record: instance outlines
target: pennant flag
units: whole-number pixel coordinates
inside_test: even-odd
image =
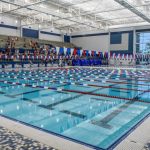
[[[86,56],[90,55],[89,54],[89,51],[87,49],[86,51]]]
[[[71,49],[69,48],[67,48],[67,52],[66,53],[67,55],[71,55]]]
[[[64,54],[64,48],[62,47],[60,47],[59,54],[62,55]]]
[[[75,49],[71,48],[71,57],[73,54],[74,50]]]
[[[80,53],[80,49],[77,49],[77,55],[80,56],[81,54]]]
[[[68,48],[64,47],[64,52],[65,56],[67,53],[67,49]]]
[[[73,52],[73,55],[77,55],[77,49],[75,48]]]
[[[130,58],[129,57],[128,53],[126,56],[126,59]]]
[[[80,50],[80,54],[82,57],[83,51],[83,50]]]
[[[114,52],[113,55],[113,59],[116,58],[116,54]]]
[[[133,59],[133,55],[131,53],[130,55],[130,59]]]
[[[94,51],[89,50],[89,55],[92,56],[92,52]]]
[[[120,59],[120,52],[117,56],[118,59]]]
[[[59,54],[59,47],[56,47],[56,54]]]
[[[86,50],[83,50],[83,51],[82,55],[85,56],[86,56]]]

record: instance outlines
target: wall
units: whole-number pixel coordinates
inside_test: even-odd
[[[23,26],[21,30],[20,25],[21,23],[17,18],[13,17],[6,16],[2,15],[4,16],[0,17],[0,35],[15,36],[24,37],[22,36],[31,37],[36,37],[40,39],[48,40],[52,41],[56,41],[63,42],[64,38],[62,34],[59,30],[53,29],[54,30],[50,29],[46,29],[40,30],[39,29],[38,25]],[[24,29],[31,30],[31,35],[28,36],[27,31],[23,32]],[[34,31],[36,31],[36,35],[32,35],[33,32],[34,34]],[[37,37],[37,32],[38,32],[38,36]]]
[[[96,50],[107,51],[109,48],[109,33],[89,33],[91,34],[76,35],[72,35],[71,38],[71,42],[77,46],[82,47],[82,49],[89,50]]]
[[[94,50],[109,51],[117,53],[136,53],[136,33],[140,31],[144,32],[149,30],[150,32],[150,26],[148,25],[144,26],[136,26],[120,28],[112,28],[107,31],[101,30],[97,31],[81,32],[72,33],[71,36],[71,42],[77,46],[79,46],[83,48],[84,49]]]
[[[115,32],[111,32],[110,35],[110,52],[121,53],[126,53],[130,54],[128,53],[132,54],[133,52],[133,41],[134,43],[133,31],[131,30],[132,31],[127,31]]]
[[[83,32],[79,34],[80,33],[75,33],[71,35],[71,42],[76,45],[82,47],[83,49],[96,50],[105,51],[109,51],[117,53],[133,53],[133,42],[134,42],[133,38],[134,32],[133,33],[133,28],[126,28],[122,29],[112,29],[107,32],[105,31],[91,31],[88,33]]]
[[[17,18],[8,17],[3,15],[3,16],[0,17],[0,35],[6,35],[10,36],[8,35],[15,36],[19,36],[20,35],[19,20],[18,22]]]
[[[40,30],[39,33],[39,39],[49,40],[52,41],[56,41],[63,42],[63,36],[59,30],[53,29],[54,30],[48,29],[42,29],[44,30]]]

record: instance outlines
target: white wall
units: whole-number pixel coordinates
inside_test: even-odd
[[[109,50],[109,51],[114,49],[116,50],[123,49],[127,50],[128,44],[128,39],[127,34],[123,34],[123,37],[121,37],[125,39],[121,40],[125,42],[120,45],[118,44],[110,45],[110,32],[130,31],[134,31],[134,38],[133,51],[136,52],[136,30],[146,29],[150,29],[150,25],[146,25],[144,26],[134,26],[130,27],[114,28],[108,29],[107,31],[105,30],[89,31],[79,32],[75,32],[71,34],[71,36],[82,35],[90,34],[103,33],[109,33],[109,35],[92,36],[84,37],[71,38],[71,42],[77,46],[82,47],[84,49],[95,50],[99,50],[104,51]]]
[[[0,35],[14,36],[20,36],[20,30],[12,29],[0,27]]]
[[[18,37],[22,36],[22,33],[20,27],[20,22],[17,18],[8,16],[6,15],[2,15],[4,16],[0,16],[0,23],[3,22],[2,24],[5,25],[13,26],[18,27],[17,29],[13,29],[4,27],[0,27],[0,35],[15,36],[20,36]],[[49,40],[54,41],[58,41],[63,42],[63,36],[62,34],[59,30],[53,29],[45,29],[41,30],[42,31],[56,33],[61,34],[62,36],[57,36],[48,34],[44,34],[40,33],[40,31],[39,32],[39,39]],[[29,28],[37,30],[39,29],[39,26],[37,25],[31,25],[27,26],[22,26],[22,28]]]
[[[89,50],[95,50],[99,51],[97,50],[103,51],[107,51],[109,48],[109,43],[108,45],[109,41],[109,35],[100,35],[98,36],[82,37],[73,38],[72,37],[71,42],[77,46],[82,47],[82,49]]]
[[[61,36],[52,35],[48,34],[44,34],[39,32],[39,39],[49,40],[52,41],[56,41],[63,42],[63,37],[62,33],[58,30],[54,29],[53,30],[49,29],[44,29],[39,31],[49,32],[47,33],[52,33],[61,34]]]
[[[20,23],[18,19],[14,17],[9,17],[4,15],[0,17],[0,23],[3,25],[8,25],[18,27],[18,29],[13,29],[2,27],[0,27],[0,35],[16,36],[20,36],[20,30],[19,25]]]

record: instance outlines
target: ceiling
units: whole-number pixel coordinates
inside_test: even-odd
[[[37,25],[41,28],[54,28],[59,29],[66,32],[70,32],[94,30],[100,29],[102,30],[106,30],[110,28],[126,27],[140,25],[150,25],[150,0],[0,0],[0,15],[7,15],[14,16],[21,20],[21,26]]]

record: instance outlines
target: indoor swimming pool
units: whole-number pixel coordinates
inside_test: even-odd
[[[4,117],[18,121],[25,124],[58,136],[60,136],[69,140],[92,147],[96,149],[109,149],[114,147],[141,122],[150,114],[150,71],[148,70],[115,69],[97,68],[80,68],[54,68],[39,70],[0,71],[0,115]]]

